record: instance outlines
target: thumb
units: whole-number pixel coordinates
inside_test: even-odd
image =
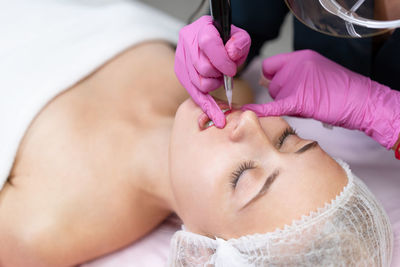
[[[247,104],[241,107],[242,110],[250,110],[256,113],[259,117],[274,116],[293,115],[297,115],[295,112],[295,108],[286,101],[284,100],[279,100],[271,102],[264,104]]]
[[[263,62],[262,67],[263,73],[266,78],[271,80],[275,74],[277,72],[288,62],[292,54],[293,53],[282,53],[284,54],[279,54],[265,59]]]

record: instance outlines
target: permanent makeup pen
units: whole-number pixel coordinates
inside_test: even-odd
[[[230,39],[231,33],[231,0],[210,0],[210,11],[213,18],[213,23],[216,28],[219,32],[224,44]],[[224,85],[230,109],[231,108],[232,98],[232,92],[233,82],[231,77],[224,75]]]

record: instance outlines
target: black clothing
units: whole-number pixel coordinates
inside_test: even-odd
[[[373,38],[369,37],[363,38],[343,38],[326,35],[313,30],[294,18],[294,41],[293,46],[294,50],[307,49],[311,49],[340,64],[345,67],[368,77],[395,90],[400,90],[400,29],[395,30],[393,34],[376,49],[373,45]],[[254,57],[258,55],[263,44],[267,41],[278,37],[282,23],[289,10],[283,0],[231,0],[232,10],[232,23],[237,26],[244,29],[250,34],[252,41],[252,45],[247,62],[250,62]]]

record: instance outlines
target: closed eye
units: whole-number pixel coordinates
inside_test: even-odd
[[[231,184],[233,188],[234,190],[242,174],[247,170],[256,168],[256,165],[254,161],[249,160],[244,162],[239,165],[238,169],[235,170],[231,175]]]
[[[286,128],[281,135],[278,140],[278,144],[277,145],[278,149],[281,148],[288,136],[293,135],[297,135],[297,132],[293,128],[289,126],[289,127]]]

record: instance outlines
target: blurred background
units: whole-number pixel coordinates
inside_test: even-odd
[[[167,13],[187,23],[188,19],[194,13],[201,2],[201,0],[139,0],[141,1],[166,12]],[[288,52],[292,51],[292,47],[293,33],[292,25],[293,15],[288,15],[284,24],[281,30],[279,38],[265,45],[262,50],[262,57],[266,57],[274,55],[279,53]],[[205,5],[199,14],[196,18],[206,13],[208,9],[209,0],[207,0]],[[247,2],[251,5],[251,0]]]

